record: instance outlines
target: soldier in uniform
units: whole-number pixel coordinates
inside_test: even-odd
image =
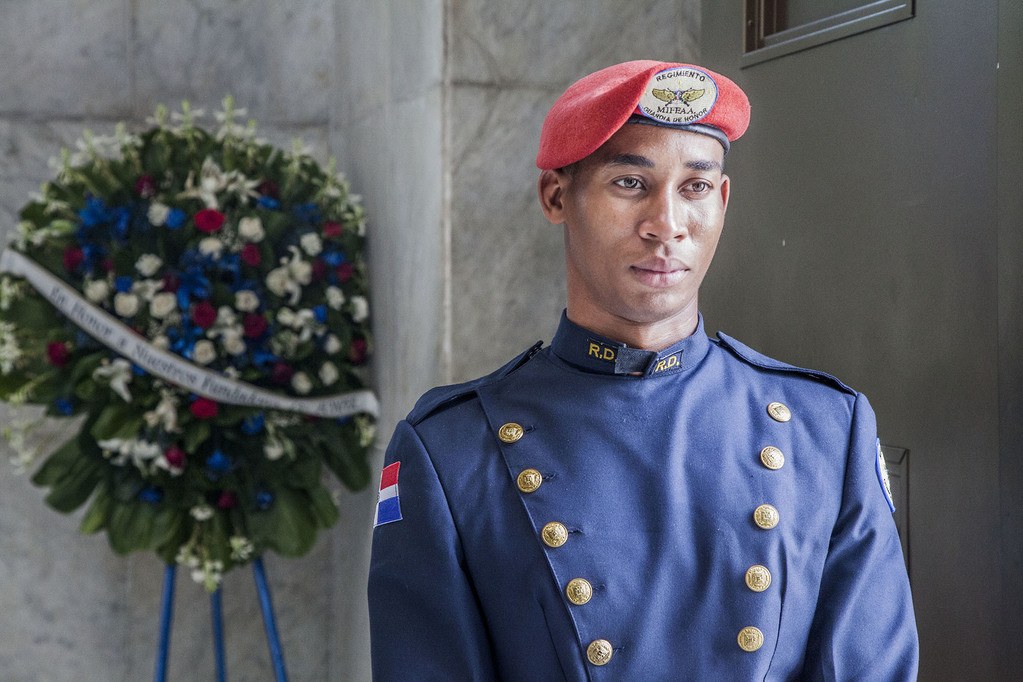
[[[382,472],[369,584],[373,669],[378,680],[908,680],[916,677],[918,645],[911,597],[871,408],[865,397],[830,375],[772,360],[723,333],[709,339],[698,310],[698,290],[716,249],[730,195],[723,155],[749,125],[749,100],[734,82],[701,66],[636,60],[603,69],[576,82],[557,100],[543,124],[538,158],[540,205],[549,222],[564,225],[568,305],[551,345],[531,348],[486,378],[429,391],[395,430]]]

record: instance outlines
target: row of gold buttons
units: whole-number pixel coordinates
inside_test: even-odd
[[[744,582],[751,591],[759,593],[768,589],[772,581],[771,573],[767,567],[759,564],[755,564],[747,569]],[[748,626],[741,629],[737,637],[737,643],[744,652],[755,652],[764,645],[764,634],[758,627]],[[766,503],[760,505],[754,510],[753,520],[760,529],[769,530],[775,528],[780,520],[780,514],[774,506]],[[777,470],[783,468],[785,461],[785,454],[776,446],[765,446],[760,453],[761,463],[770,470]],[[785,423],[791,420],[792,414],[787,406],[779,402],[771,402],[767,407],[768,415],[777,422]]]

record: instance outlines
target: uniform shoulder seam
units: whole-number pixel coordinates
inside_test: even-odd
[[[410,425],[415,426],[430,416],[446,408],[461,402],[471,397],[480,388],[503,378],[516,371],[536,355],[542,347],[543,341],[537,341],[534,345],[514,358],[496,371],[482,377],[466,382],[433,388],[421,397],[406,418]]]
[[[859,393],[834,376],[822,371],[800,367],[779,361],[764,355],[722,332],[717,332],[718,342],[747,363],[762,369],[786,373],[802,374],[822,381],[844,392],[854,396]]]

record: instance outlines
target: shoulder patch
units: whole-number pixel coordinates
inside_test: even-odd
[[[717,336],[720,343],[746,362],[760,368],[776,371],[802,374],[814,377],[824,381],[839,389],[852,395],[857,395],[855,391],[834,376],[821,371],[794,366],[771,358],[760,353],[722,332],[718,332]]]
[[[433,388],[420,398],[406,419],[413,427],[429,416],[439,410],[469,397],[480,387],[498,380],[510,374],[525,364],[542,348],[543,342],[538,340],[534,345],[494,372],[477,379],[467,382]]]

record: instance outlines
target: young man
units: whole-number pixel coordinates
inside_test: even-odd
[[[790,366],[763,356],[724,334],[707,338],[698,309],[698,291],[717,247],[730,194],[723,155],[749,124],[749,103],[737,84],[696,65],[639,61],[612,66],[581,79],[561,96],[545,119],[538,156],[540,205],[549,222],[564,225],[568,304],[551,347],[534,347],[488,377],[428,392],[394,432],[383,472],[369,588],[375,679],[384,680],[612,680],[915,679],[918,647],[911,597],[871,409],[865,398],[827,374]]]

